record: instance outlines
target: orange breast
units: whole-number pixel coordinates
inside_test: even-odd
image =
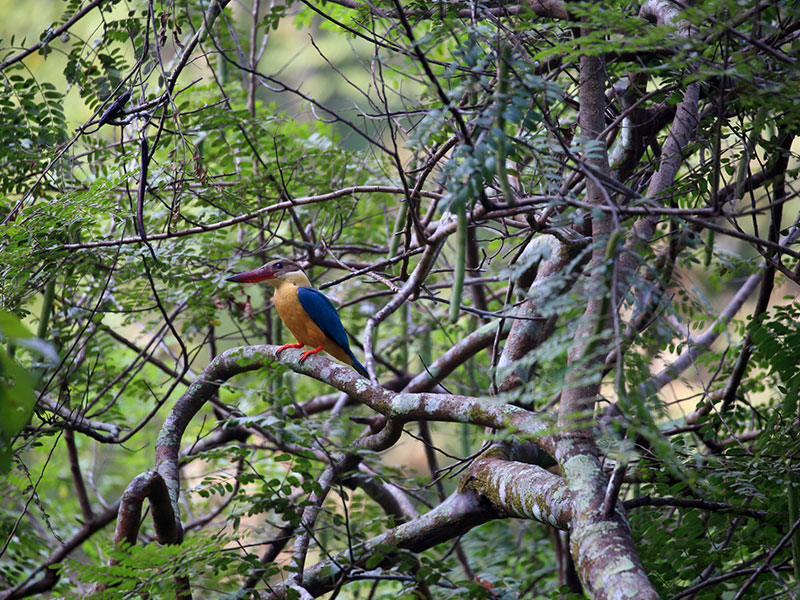
[[[289,282],[284,282],[276,291],[272,298],[279,316],[284,324],[291,332],[299,343],[310,346],[314,348],[322,346],[324,350],[339,360],[351,365],[351,359],[336,343],[324,334],[302,307],[297,296],[297,286]]]

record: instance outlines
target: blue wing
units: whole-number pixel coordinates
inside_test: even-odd
[[[302,307],[324,334],[332,340],[352,357],[348,337],[333,303],[323,294],[314,288],[306,287],[300,287],[296,293]]]
[[[345,351],[352,361],[353,368],[365,377],[369,377],[368,373],[354,355],[349,346],[349,340],[335,307],[329,298],[314,288],[308,287],[299,287],[297,293],[298,300],[305,311],[323,333]]]

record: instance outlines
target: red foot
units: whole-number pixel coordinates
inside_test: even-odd
[[[293,344],[287,344],[283,345],[276,350],[276,357],[284,350],[288,348],[301,348],[305,345],[304,344],[297,343]]]
[[[303,352],[302,354],[299,362],[303,362],[308,356],[312,354],[316,354],[323,350],[323,346],[319,346],[311,350]]]

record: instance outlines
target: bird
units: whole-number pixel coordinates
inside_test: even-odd
[[[334,305],[330,299],[321,292],[313,287],[304,271],[296,262],[286,259],[274,259],[261,267],[228,277],[227,281],[237,283],[253,283],[265,281],[276,289],[273,298],[274,305],[281,320],[297,340],[297,344],[285,344],[278,348],[276,355],[288,348],[301,348],[311,346],[311,350],[303,352],[300,359],[301,364],[310,354],[316,354],[323,350],[337,359],[349,365],[361,375],[369,378],[367,370],[356,358],[350,348],[349,339]]]

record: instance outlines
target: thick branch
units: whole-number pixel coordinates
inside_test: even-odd
[[[174,527],[176,520],[173,514],[166,485],[158,473],[152,471],[148,471],[134,478],[128,485],[122,496],[117,521],[115,536],[115,545],[125,542],[131,545],[135,544],[140,526],[142,506],[145,499],[150,501],[157,536],[159,543],[179,543],[182,538],[182,530]]]
[[[426,393],[395,393],[372,385],[350,368],[333,362],[323,357],[311,356],[301,364],[299,360],[300,350],[285,350],[276,358],[277,346],[260,345],[235,348],[218,355],[214,359],[176,403],[163,425],[156,446],[157,468],[168,488],[176,523],[179,519],[178,497],[180,488],[178,468],[179,446],[187,425],[222,383],[235,375],[261,368],[267,368],[277,362],[285,364],[297,372],[305,374],[329,384],[388,417],[394,424],[391,430],[376,435],[387,439],[389,444],[400,433],[402,423],[419,420],[468,423],[499,429],[508,428],[531,440],[538,441],[546,451],[553,452],[548,423],[532,412],[511,405],[498,405],[493,399]]]
[[[535,465],[489,457],[477,460],[470,468],[460,486],[460,490],[472,489],[489,500],[497,512],[504,516],[536,520],[560,529],[568,529],[572,516],[572,508],[571,495],[563,478]]]
[[[513,371],[507,374],[498,387],[499,392],[509,391],[522,382],[528,382],[531,368],[524,368],[517,364],[521,358],[545,339],[555,324],[554,320],[545,321],[533,319],[537,313],[537,301],[528,298],[517,310],[515,316],[523,318],[514,319],[505,345],[498,363],[498,372],[502,375],[505,370],[513,368]],[[531,254],[549,252],[548,256],[542,258],[538,265],[535,278],[528,291],[529,293],[566,267],[571,257],[569,249],[552,236],[544,235],[534,238],[519,258],[519,263],[526,264]]]
[[[584,341],[573,347],[568,356],[570,371],[561,396],[558,421],[562,433],[558,442],[556,456],[573,498],[573,518],[571,523],[570,550],[581,581],[590,597],[596,600],[636,597],[645,600],[658,598],[638,557],[629,527],[620,506],[609,516],[603,514],[606,483],[590,424],[592,410],[599,391],[599,382],[587,382],[581,380],[583,370],[602,363],[603,355],[592,350],[592,336],[604,328],[616,303],[609,301],[613,279],[607,276],[609,248],[613,248],[611,232],[613,226],[611,217],[596,210],[592,220],[593,243],[586,310],[576,332],[576,338]],[[584,161],[593,167],[593,171],[608,177],[609,168],[605,142],[599,137],[604,125],[604,84],[605,64],[599,56],[581,56],[580,61],[580,106],[579,119],[584,147]],[[597,179],[587,176],[586,201],[593,206],[609,204],[608,194]],[[582,27],[581,35],[593,35],[592,28]]]

